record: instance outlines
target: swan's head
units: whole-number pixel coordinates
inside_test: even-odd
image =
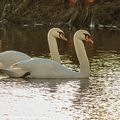
[[[82,40],[90,44],[93,44],[94,43],[92,39],[91,35],[88,31],[84,30],[79,30],[75,33],[74,37],[80,40]]]
[[[59,28],[53,28],[49,30],[48,35],[49,36],[51,36],[55,38],[56,39],[57,38],[67,41],[67,37],[66,39],[64,32]]]

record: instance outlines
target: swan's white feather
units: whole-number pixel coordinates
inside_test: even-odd
[[[24,53],[16,51],[10,50],[11,51],[7,51],[0,53],[0,68],[7,68],[11,66],[11,65],[15,63],[23,60],[30,59],[31,57]]]
[[[31,73],[31,75],[29,75],[33,78],[79,78],[80,74],[72,71],[66,67],[55,61],[48,59],[37,58],[33,58],[28,60],[27,60],[17,63],[12,67],[13,69],[17,67],[18,68],[20,68]]]

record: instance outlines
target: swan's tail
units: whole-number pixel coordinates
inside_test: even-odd
[[[9,77],[16,78],[24,78],[28,76],[29,74],[30,76],[30,72],[22,70],[23,69],[14,69],[8,68],[10,69],[0,69],[0,72],[7,74]]]

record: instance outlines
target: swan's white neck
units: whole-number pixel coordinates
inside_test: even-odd
[[[52,60],[57,61],[59,64],[61,62],[59,53],[56,39],[57,38],[53,37],[49,32],[48,37],[48,43],[50,51],[50,53]]]
[[[84,45],[81,39],[80,41],[75,35],[74,37],[74,43],[76,52],[80,65],[80,76],[87,77],[89,77],[90,71],[89,63],[87,55],[85,49]]]

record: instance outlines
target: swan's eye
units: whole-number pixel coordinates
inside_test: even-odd
[[[85,39],[87,37],[92,37],[88,34],[86,33],[82,33],[85,35]]]
[[[62,37],[60,36],[65,36],[63,32],[59,32],[58,30],[59,36],[60,39]]]
[[[83,33],[85,36],[85,41],[90,44],[93,44],[94,43],[92,38],[91,35],[84,33]]]
[[[63,32],[59,32],[58,30],[59,35],[59,39],[61,39],[67,41],[67,38],[66,38],[64,33]]]

